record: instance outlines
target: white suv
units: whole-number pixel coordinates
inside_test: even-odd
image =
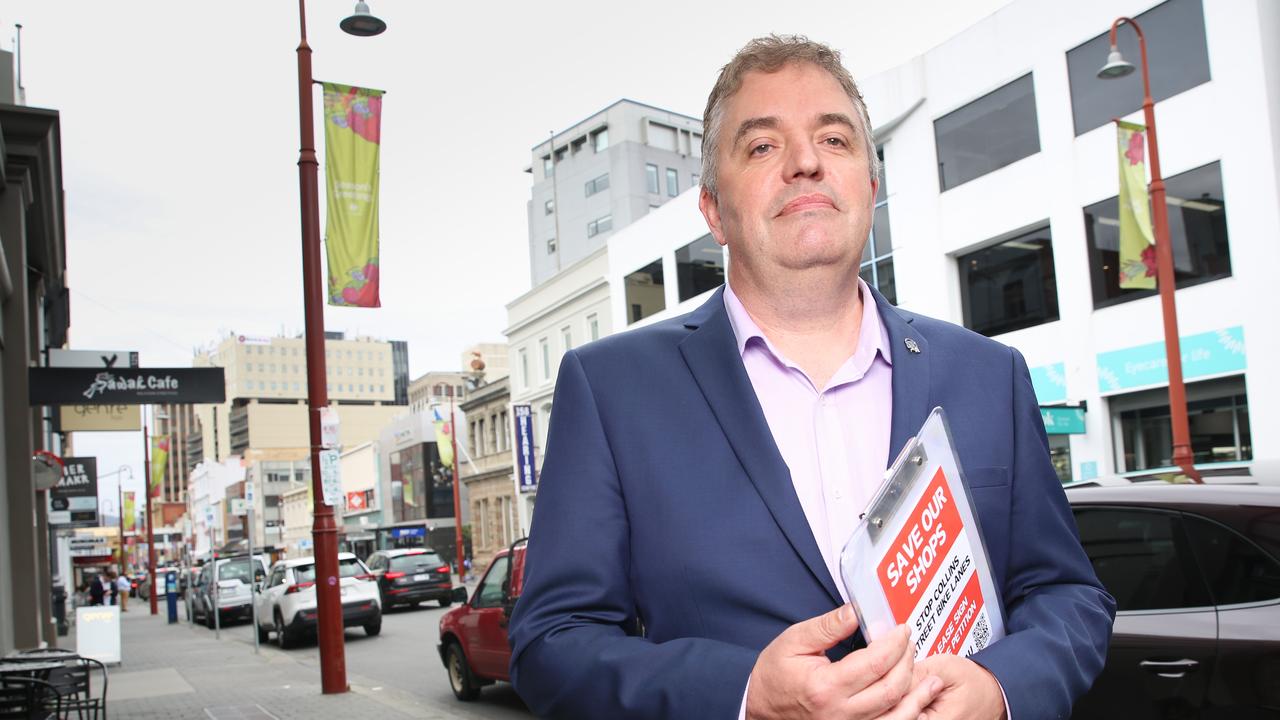
[[[317,625],[317,604],[315,588],[315,561],[313,556],[279,561],[272,566],[265,585],[257,599],[257,630],[260,642],[269,641],[271,630],[276,632],[277,642],[282,649],[296,645],[300,636],[314,630]],[[377,635],[381,629],[381,607],[378,586],[366,566],[352,553],[338,553],[340,591],[344,627],[362,626],[369,636]]]

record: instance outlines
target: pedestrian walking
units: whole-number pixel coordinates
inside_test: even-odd
[[[116,581],[116,588],[119,604],[121,608],[121,612],[127,612],[127,601],[131,587],[131,582],[127,576],[121,574]]]
[[[108,572],[106,583],[106,590],[108,597],[106,604],[111,605],[117,605],[118,587],[116,583],[116,573],[112,571],[113,572]]]
[[[101,574],[94,575],[88,586],[89,598],[89,605],[94,606],[99,606],[104,605],[106,592],[106,588]]]

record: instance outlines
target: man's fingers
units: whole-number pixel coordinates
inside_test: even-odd
[[[912,670],[911,660],[914,656],[909,646],[909,629],[904,625],[895,628],[889,633],[873,641],[865,648],[851,653],[832,665],[827,670],[835,675],[851,696],[879,680],[904,661],[908,663],[906,667],[908,673]]]
[[[841,680],[852,696],[846,706],[857,717],[878,717],[896,707],[916,684],[913,675],[914,662],[912,653],[906,650],[889,671],[876,678],[872,678],[870,682],[862,683],[863,674],[847,677]],[[874,666],[868,670],[875,671]],[[895,633],[902,631],[896,628]]]
[[[858,626],[857,616],[850,605],[846,604],[830,612],[793,625],[779,636],[779,648],[787,655],[809,655],[823,652],[853,634]]]
[[[881,716],[881,720],[919,720],[923,717],[927,720],[937,720],[936,715],[927,709],[940,694],[944,686],[943,681],[935,676],[929,676],[922,682],[917,684],[898,704],[893,710]]]

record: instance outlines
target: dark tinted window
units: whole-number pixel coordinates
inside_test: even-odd
[[[391,558],[390,563],[390,569],[396,571],[412,571],[420,569],[434,569],[444,564],[438,555],[431,553],[421,553],[423,554],[408,555]]]
[[[365,573],[365,569],[357,559],[353,558],[339,559],[339,578],[355,577]],[[315,582],[315,564],[299,565],[294,568],[295,583]]]
[[[1118,610],[1170,609],[1211,606],[1210,598],[1195,565],[1178,515],[1168,512],[1132,509],[1104,508],[1078,508],[1074,510],[1083,545],[1102,584],[1116,598]]]
[[[1165,179],[1170,241],[1173,249],[1176,286],[1180,288],[1232,275],[1220,164],[1216,162]],[[1094,305],[1100,307],[1157,294],[1158,290],[1120,290],[1119,285],[1119,227],[1117,198],[1113,197],[1084,208]]]
[[[488,572],[477,591],[474,604],[477,608],[500,606],[504,599],[504,585],[506,581],[509,560],[509,556],[503,556],[493,561]]]
[[[675,255],[677,266],[679,298],[681,302],[724,284],[725,265],[723,248],[708,234],[677,250]]]
[[[940,189],[944,191],[1008,165],[1040,151],[1032,74],[1028,74],[934,121]]]
[[[1055,320],[1059,317],[1050,228],[1045,227],[958,257],[965,325],[972,330],[990,336]]]
[[[659,259],[625,277],[624,283],[628,317],[628,324],[636,322],[665,308],[665,293],[662,260]]]
[[[1169,0],[1135,17],[1147,40],[1153,101],[1158,102],[1210,80],[1201,0]],[[1076,136],[1140,109],[1143,96],[1138,38],[1132,28],[1121,26],[1117,36],[1118,48],[1126,60],[1139,69],[1124,78],[1102,80],[1095,76],[1106,61],[1109,49],[1109,33],[1103,33],[1067,53],[1068,69]]]
[[[1256,545],[1233,531],[1217,523],[1197,516],[1186,515],[1185,522],[1196,556],[1216,604],[1225,605],[1280,599],[1280,564]]]
[[[1240,393],[1187,401],[1188,420],[1193,456],[1195,464],[1252,460],[1251,435],[1247,395]],[[1172,431],[1169,406],[1165,404],[1119,412],[1126,472],[1168,467],[1172,465]],[[1210,381],[1229,388],[1239,383],[1225,381]]]

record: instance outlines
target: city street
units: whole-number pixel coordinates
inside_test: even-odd
[[[108,697],[110,714],[115,717],[144,718],[274,717],[281,718],[527,718],[532,717],[507,683],[486,687],[477,701],[463,704],[452,696],[444,668],[436,653],[438,619],[446,611],[432,603],[429,608],[392,611],[384,616],[381,635],[369,638],[359,628],[346,631],[347,676],[352,692],[327,697],[320,692],[319,651],[313,640],[294,650],[282,651],[273,644],[264,645],[255,657],[251,624],[240,622],[223,629],[217,641],[213,630],[187,623],[180,609],[180,624],[167,625],[163,610],[155,618],[147,614],[145,603],[138,603],[122,616],[123,662],[110,668]]]

